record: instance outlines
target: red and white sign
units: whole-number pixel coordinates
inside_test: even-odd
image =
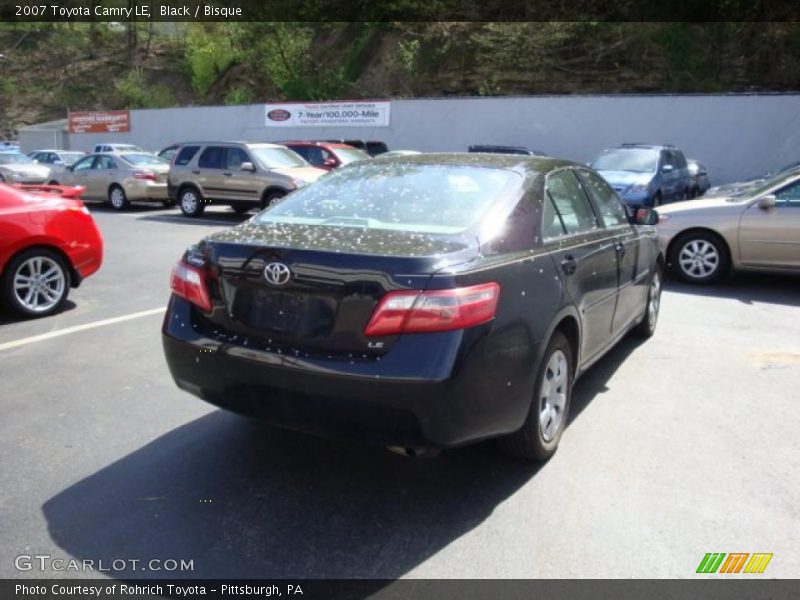
[[[391,103],[387,101],[342,101],[338,102],[265,104],[265,123],[267,127],[332,127],[341,126],[388,127],[390,123],[390,113]]]
[[[130,113],[126,110],[112,111],[69,112],[69,133],[117,133],[130,131]]]

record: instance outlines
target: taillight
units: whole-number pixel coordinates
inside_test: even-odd
[[[495,315],[500,289],[496,282],[467,287],[444,290],[420,291],[402,291],[390,292],[383,297],[376,308],[365,330],[366,336],[383,336],[404,333],[432,332],[467,328],[491,320]]]
[[[155,181],[158,179],[155,173],[148,171],[140,171],[136,170],[138,171],[133,171],[133,176],[135,179]]]
[[[203,271],[180,261],[174,267],[172,271],[170,285],[173,293],[187,300],[205,312],[209,312],[212,308],[205,275]]]

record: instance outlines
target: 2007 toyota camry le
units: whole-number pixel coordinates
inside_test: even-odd
[[[506,452],[525,459],[546,460],[555,451],[568,419],[573,381],[631,330],[652,336],[658,319],[663,263],[654,227],[656,211],[641,208],[632,216],[604,180],[590,168],[565,160],[510,155],[424,154],[363,161],[334,171],[238,226],[211,235],[188,249],[171,274],[172,294],[163,325],[163,344],[170,371],[179,387],[211,403],[289,429],[383,445],[418,455],[495,437]]]

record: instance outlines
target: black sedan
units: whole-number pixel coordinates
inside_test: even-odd
[[[414,454],[496,437],[513,456],[543,460],[554,452],[567,422],[573,381],[632,329],[648,337],[655,329],[659,308],[663,262],[653,225],[657,213],[641,208],[632,216],[603,179],[585,165],[549,158],[456,154],[426,154],[364,161],[334,171],[237,227],[210,235],[187,251],[172,273],[172,295],[163,326],[164,351],[177,386],[216,405],[290,429],[409,449]]]

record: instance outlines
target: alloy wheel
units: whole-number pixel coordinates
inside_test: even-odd
[[[198,202],[197,197],[192,191],[187,191],[182,194],[181,199],[181,207],[185,213],[189,214],[193,214],[197,209]]]
[[[65,292],[66,286],[66,278],[62,267],[54,260],[45,256],[34,256],[22,263],[13,275],[13,291],[20,304],[30,311],[38,313],[48,311],[60,302]]]
[[[661,285],[661,279],[658,270],[653,275],[651,282],[649,291],[648,314],[648,321],[651,328],[655,327],[658,318],[660,305]]]
[[[706,240],[698,239],[688,241],[682,248],[678,257],[678,261],[681,269],[688,277],[697,279],[709,277],[720,267],[720,255],[715,245]]]
[[[120,187],[114,187],[111,191],[110,196],[110,200],[112,207],[119,210],[125,207],[126,199],[124,192]]]
[[[555,438],[559,431],[564,417],[567,399],[568,373],[568,364],[566,355],[560,350],[556,350],[550,357],[542,381],[539,397],[539,425],[542,438],[545,442],[549,442]]]

